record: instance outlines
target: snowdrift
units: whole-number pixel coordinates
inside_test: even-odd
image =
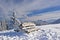
[[[60,40],[60,24],[53,24],[49,25],[37,26],[35,27],[42,29],[34,32],[32,32],[28,34],[21,31],[20,32],[16,32],[13,30],[1,31],[0,34],[0,40]]]

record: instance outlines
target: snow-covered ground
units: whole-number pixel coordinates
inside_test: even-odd
[[[60,24],[52,24],[50,25],[45,25],[41,26],[37,26],[35,27],[40,28],[40,30],[33,32],[32,32],[28,34],[21,31],[22,32],[16,32],[13,30],[1,31],[0,34],[0,40],[60,40]]]

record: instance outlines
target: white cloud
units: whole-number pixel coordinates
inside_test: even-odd
[[[8,0],[7,2],[6,0],[0,0],[0,7],[2,7],[4,11],[5,14],[8,15],[10,10],[15,9],[16,12],[17,13],[17,17],[24,17],[24,18],[27,18],[26,20],[38,20],[38,19],[45,19],[45,17],[46,17],[46,19],[49,19],[47,18],[48,16],[47,15],[52,15],[52,14],[47,14],[47,15],[45,14],[41,16],[33,16],[33,17],[30,17],[30,19],[26,15],[31,12],[30,11],[32,11],[32,10],[39,10],[43,8],[52,7],[52,6],[57,6],[57,5],[60,5],[60,0],[24,0],[21,3],[14,3],[13,1],[15,0]],[[59,16],[58,14],[57,16]],[[52,13],[53,13],[53,12]],[[54,12],[55,13],[55,12]],[[57,12],[56,13],[57,13]],[[54,14],[53,14],[54,15]],[[46,17],[47,16],[47,17]]]
[[[55,11],[53,12],[49,12],[42,14],[30,17],[27,17],[27,20],[33,20],[31,21],[35,20],[33,21],[38,20],[45,20],[56,19],[60,18],[60,11]]]

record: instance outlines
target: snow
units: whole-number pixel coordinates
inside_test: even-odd
[[[15,32],[14,29],[10,30],[2,31],[0,31],[0,40],[60,40],[60,24],[53,24],[49,25],[45,25],[41,26],[37,26],[35,27],[40,28],[40,30],[33,32],[32,32],[28,34],[21,31],[19,32]]]

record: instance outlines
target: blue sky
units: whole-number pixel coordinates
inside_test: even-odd
[[[15,11],[17,15],[16,14],[17,17],[22,19],[25,20],[33,20],[31,21],[40,20],[47,20],[56,19],[60,18],[60,0],[0,0],[0,15],[4,16],[7,18],[9,17],[9,14],[13,14],[10,12],[13,11],[14,8],[14,12]],[[2,16],[0,16],[0,17],[1,17]],[[7,16],[8,17],[6,17],[6,16]]]
[[[59,11],[60,10],[60,6],[53,6],[55,7],[50,7],[38,10],[35,10],[31,11],[32,13],[26,15],[30,17],[33,16],[40,14],[43,14],[47,12]]]

